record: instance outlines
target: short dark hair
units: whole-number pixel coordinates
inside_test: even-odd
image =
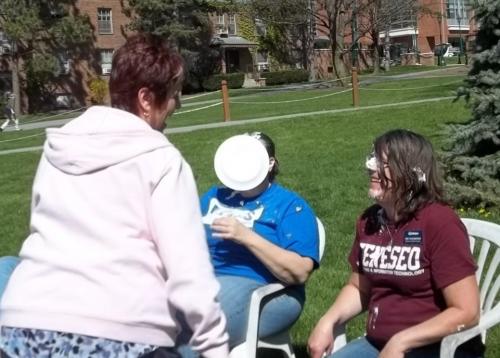
[[[279,163],[275,151],[275,144],[269,136],[262,132],[249,132],[247,134],[259,140],[263,144],[266,149],[268,156],[274,158],[275,162],[271,171],[268,175],[268,179],[272,182],[279,173]]]
[[[154,104],[159,106],[174,95],[175,90],[183,79],[183,61],[180,55],[170,45],[166,40],[156,35],[139,33],[128,38],[125,44],[116,51],[113,57],[109,88],[112,107],[119,108],[138,115],[137,93],[142,88],[147,88],[154,96]]]
[[[422,207],[432,202],[444,202],[442,178],[432,145],[428,140],[421,135],[407,130],[398,129],[387,132],[375,139],[374,150],[378,163],[386,162],[391,174],[392,191],[396,197],[395,208],[400,221],[406,221],[416,213]],[[382,187],[388,188],[389,180],[385,174],[382,164],[378,171]]]

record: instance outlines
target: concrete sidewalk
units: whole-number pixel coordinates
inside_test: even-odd
[[[212,123],[172,128],[167,128],[165,131],[166,134],[183,133],[191,132],[201,130],[244,125],[279,120],[297,118],[302,117],[306,119],[311,119],[311,117],[323,115],[367,110],[384,108],[401,107],[424,103],[443,101],[450,101],[454,99],[454,95],[447,97],[442,97],[419,100],[395,103],[368,106],[355,108],[353,107],[339,109],[290,114],[286,115],[265,117],[245,120]],[[42,150],[43,146],[34,146],[30,147],[20,148],[0,151],[0,155],[4,155],[27,152],[38,151]]]

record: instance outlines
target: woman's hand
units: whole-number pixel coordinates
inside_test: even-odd
[[[212,235],[215,237],[234,241],[240,244],[244,244],[245,241],[253,231],[245,226],[234,217],[222,217],[214,220],[211,226],[213,233]]]
[[[334,329],[332,324],[321,319],[316,325],[311,334],[308,340],[308,351],[311,358],[322,358],[325,354],[328,355],[333,350],[334,338],[333,333]]]
[[[405,349],[401,343],[401,340],[398,339],[396,335],[395,334],[388,342],[384,347],[380,353],[378,358],[404,358],[405,354]]]

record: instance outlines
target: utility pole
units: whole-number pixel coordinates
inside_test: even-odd
[[[309,81],[311,82],[316,80],[315,58],[314,49],[315,30],[314,11],[315,11],[314,0],[308,0],[307,11],[307,21],[308,27],[307,25],[308,47],[308,55],[309,77]]]

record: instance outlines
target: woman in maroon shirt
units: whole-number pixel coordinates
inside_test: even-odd
[[[355,238],[349,258],[352,271],[350,278],[331,307],[316,325],[309,339],[308,345],[312,358],[319,358],[329,354],[333,348],[335,326],[342,324],[367,309],[366,336],[353,341],[332,355],[333,358],[361,357],[370,358],[394,358],[439,357],[439,345],[442,337],[477,324],[480,312],[478,288],[475,277],[476,266],[470,252],[467,232],[457,215],[444,203],[441,179],[438,174],[437,165],[431,144],[420,135],[404,130],[392,130],[375,139],[373,153],[367,158],[366,165],[370,180],[369,195],[376,203],[365,211],[357,221]],[[478,337],[458,349],[456,357],[481,357],[483,352],[482,343]]]

